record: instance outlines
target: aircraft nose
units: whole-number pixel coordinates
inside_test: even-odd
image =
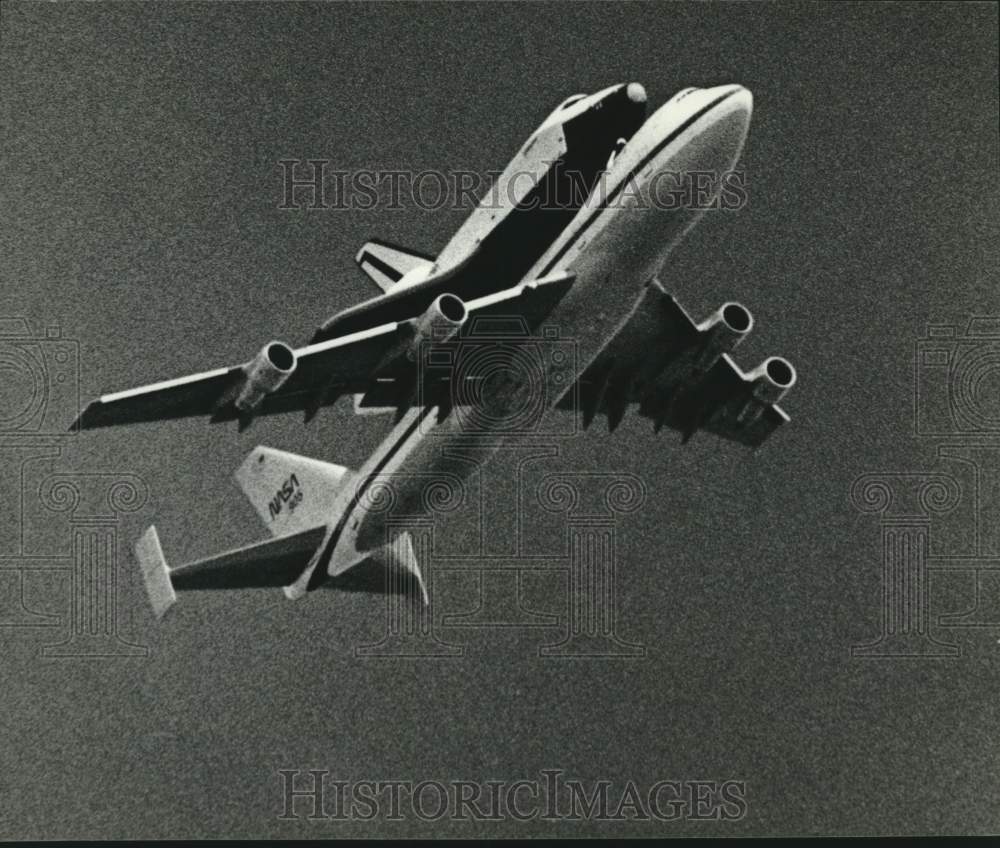
[[[738,86],[738,90],[733,96],[747,114],[748,118],[752,114],[753,104],[753,96],[751,91],[743,86]]]
[[[746,87],[737,84],[717,86],[709,89],[703,89],[706,100],[712,101],[724,97],[724,104],[728,110],[740,113],[748,125],[752,115],[753,107],[753,95]]]
[[[737,86],[737,90],[726,99],[732,101],[732,106],[736,120],[742,123],[742,134],[745,139],[748,130],[753,111],[753,96],[749,89],[742,86]]]
[[[741,85],[725,85],[699,91],[698,96],[703,108],[708,110],[703,119],[709,123],[696,145],[701,147],[705,166],[721,172],[731,170],[737,162],[748,132],[753,106],[753,97],[750,91]]]

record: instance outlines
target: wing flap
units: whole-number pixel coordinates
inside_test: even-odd
[[[122,424],[172,419],[198,415],[210,415],[221,397],[232,387],[242,372],[240,365],[183,377],[125,391],[105,395],[88,405],[70,429],[91,429]]]
[[[475,392],[454,391],[456,346],[472,343],[482,336],[509,338],[513,342],[530,341],[532,334],[548,317],[573,284],[574,275],[564,272],[558,272],[467,303],[469,319],[457,336],[446,341],[432,341],[418,360],[417,368],[383,369],[377,379],[371,380],[366,391],[357,393],[354,400],[355,413],[363,415],[395,412],[397,419],[414,403],[449,405],[476,396]]]
[[[639,408],[639,414],[651,420],[658,429],[663,426],[679,431],[685,441],[700,429],[721,437],[752,447],[757,447],[778,428],[790,420],[787,414],[777,405],[759,401],[753,395],[751,382],[730,356],[724,354],[700,381],[691,385],[676,384],[655,390],[646,396]]]

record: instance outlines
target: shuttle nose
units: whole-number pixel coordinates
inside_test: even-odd
[[[596,122],[602,127],[598,132],[601,138],[610,141],[612,145],[619,138],[629,139],[645,121],[647,112],[647,96],[644,86],[637,82],[618,84],[596,94],[592,110]]]
[[[627,85],[626,90],[626,94],[629,100],[634,103],[639,104],[645,103],[647,99],[645,88],[639,82],[632,82]]]

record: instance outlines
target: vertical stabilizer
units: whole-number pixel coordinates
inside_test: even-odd
[[[346,483],[351,472],[345,467],[259,445],[248,456],[234,474],[236,481],[272,535],[279,537],[328,523],[338,494]]]
[[[433,265],[433,258],[383,241],[374,240],[366,243],[359,251],[355,259],[358,265],[378,286],[382,291],[387,293],[409,274],[418,270],[428,273]]]

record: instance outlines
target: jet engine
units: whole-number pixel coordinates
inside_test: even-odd
[[[796,373],[792,365],[782,357],[770,357],[746,375],[751,384],[751,395],[737,414],[737,421],[741,424],[748,424],[759,418],[765,408],[780,401],[796,381]]]
[[[724,304],[714,313],[698,326],[698,330],[707,334],[702,349],[697,358],[695,366],[698,371],[708,371],[724,353],[729,353],[743,340],[753,327],[753,319],[749,311],[738,302],[729,302]]]
[[[415,360],[421,345],[426,342],[443,342],[453,337],[461,328],[467,320],[467,310],[463,301],[455,295],[445,293],[435,299],[428,308],[415,322],[414,335],[407,352],[409,360]]]
[[[297,363],[294,351],[283,342],[273,341],[265,345],[252,360],[244,366],[244,378],[234,404],[240,412],[251,412],[262,402],[265,397],[280,388],[294,372]]]

